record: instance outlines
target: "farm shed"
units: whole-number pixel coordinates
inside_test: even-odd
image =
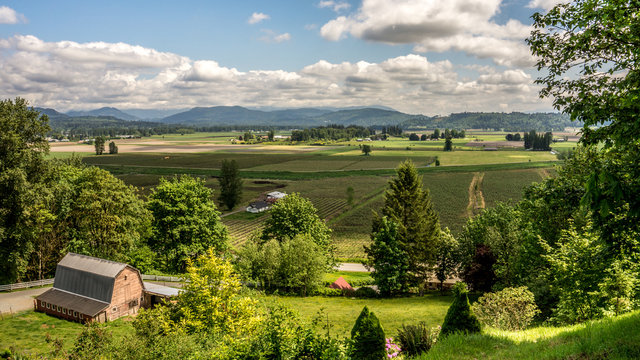
[[[47,291],[36,298],[36,310],[58,317],[73,321],[84,322],[96,321],[101,322],[111,321],[123,316],[137,313],[144,301],[144,285],[139,271],[130,265],[73,253],[68,253],[57,265],[53,288]]]
[[[277,191],[273,191],[273,192],[268,193],[266,197],[266,201],[270,203],[273,203],[287,196],[287,194],[282,192]]]
[[[247,212],[254,213],[259,213],[267,210],[270,208],[270,204],[265,201],[258,201],[251,203],[246,209]]]

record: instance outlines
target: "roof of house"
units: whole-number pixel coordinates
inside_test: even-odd
[[[279,191],[274,191],[267,194],[268,197],[279,198],[283,198],[287,196],[287,194]]]
[[[352,286],[341,276],[339,278],[330,285],[329,284],[329,288],[335,289],[348,290],[353,290]]]
[[[265,208],[270,206],[270,204],[264,201],[257,201],[252,203],[248,206],[250,207],[257,208],[255,209]]]
[[[118,274],[129,265],[116,262],[73,253],[68,253],[57,265],[53,288],[108,303],[111,303],[115,278]]]
[[[105,302],[82,296],[58,289],[52,288],[37,297],[38,300],[49,303],[93,317],[95,316],[104,310],[109,306],[109,302]]]

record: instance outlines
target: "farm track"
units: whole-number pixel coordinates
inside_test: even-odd
[[[485,208],[485,202],[484,197],[482,191],[482,182],[484,177],[484,173],[476,172],[469,186],[469,200],[467,208],[467,217],[471,218],[475,215],[477,210]]]

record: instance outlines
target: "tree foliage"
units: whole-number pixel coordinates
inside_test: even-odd
[[[598,215],[605,217],[609,216],[627,203],[629,207],[629,215],[636,219],[640,216],[640,199],[636,195],[640,189],[640,143],[640,122],[636,119],[640,109],[640,57],[637,52],[640,47],[640,8],[635,1],[578,0],[572,2],[559,4],[545,14],[534,13],[534,30],[527,41],[538,60],[538,69],[545,69],[546,75],[535,81],[544,86],[540,94],[544,97],[551,97],[557,109],[584,123],[581,141],[587,145],[604,145],[604,150],[610,159],[603,167],[593,167],[583,201]]]
[[[368,259],[367,266],[372,268],[371,276],[374,280],[380,292],[383,296],[388,296],[407,291],[409,282],[408,273],[409,266],[407,253],[402,249],[398,235],[398,225],[384,216],[380,221],[377,232],[372,233],[372,244],[364,247]]]
[[[182,176],[171,180],[161,179],[159,184],[151,193],[147,206],[154,216],[152,225],[153,235],[149,241],[149,246],[159,254],[163,254],[166,268],[173,271],[179,271],[184,269],[188,259],[193,259],[202,254],[211,248],[218,253],[227,249],[227,230],[221,222],[215,205],[212,199],[212,191],[204,186],[204,180],[187,176]]]
[[[105,150],[105,146],[106,138],[102,136],[97,136],[94,140],[94,147],[96,155],[101,155],[103,154]]]
[[[316,209],[310,201],[296,193],[289,194],[274,204],[271,210],[271,217],[265,221],[265,226],[262,232],[262,239],[266,241],[270,239],[275,239],[281,242],[287,239],[292,239],[299,235],[308,235],[319,246],[327,252],[330,252],[330,235],[331,231],[324,222],[318,215]]]
[[[454,300],[452,304],[449,308],[442,325],[441,336],[445,336],[456,333],[462,333],[469,334],[479,332],[481,331],[481,325],[480,323],[474,314],[469,302],[468,295],[468,291],[464,283],[457,283],[454,287]]]
[[[362,146],[362,150],[361,150],[364,155],[367,156],[372,152],[372,148],[371,145],[365,144],[363,145]]]
[[[351,358],[361,360],[383,360],[386,356],[386,350],[385,346],[386,342],[385,335],[377,317],[365,306],[356,321],[351,331],[352,348],[351,351]]]
[[[422,177],[418,176],[417,170],[410,160],[400,164],[396,171],[396,177],[390,180],[384,198],[384,206],[381,211],[382,216],[386,216],[389,221],[395,222],[398,226],[397,235],[400,247],[407,255],[410,273],[416,283],[423,284],[431,273],[436,260],[436,244],[440,235],[439,217],[433,208],[428,190],[423,189]],[[373,232],[379,232],[381,221],[377,213],[373,223]]]
[[[231,211],[238,203],[241,199],[243,182],[241,178],[240,179],[239,169],[236,161],[224,159],[221,164],[220,177],[218,178],[220,189],[219,201],[225,205]]]
[[[529,325],[536,315],[540,312],[535,304],[534,295],[525,287],[516,287],[514,288],[506,288],[500,291],[493,293],[487,293],[480,297],[477,302],[473,304],[472,309],[474,313],[481,323],[496,328],[509,331],[514,331],[523,330]]]

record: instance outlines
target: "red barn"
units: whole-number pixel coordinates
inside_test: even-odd
[[[136,314],[144,301],[144,284],[139,271],[130,265],[73,253],[68,253],[57,265],[53,288],[47,291],[36,298],[36,310],[58,317],[73,321],[84,322],[96,321],[101,322],[110,321],[126,315]]]

